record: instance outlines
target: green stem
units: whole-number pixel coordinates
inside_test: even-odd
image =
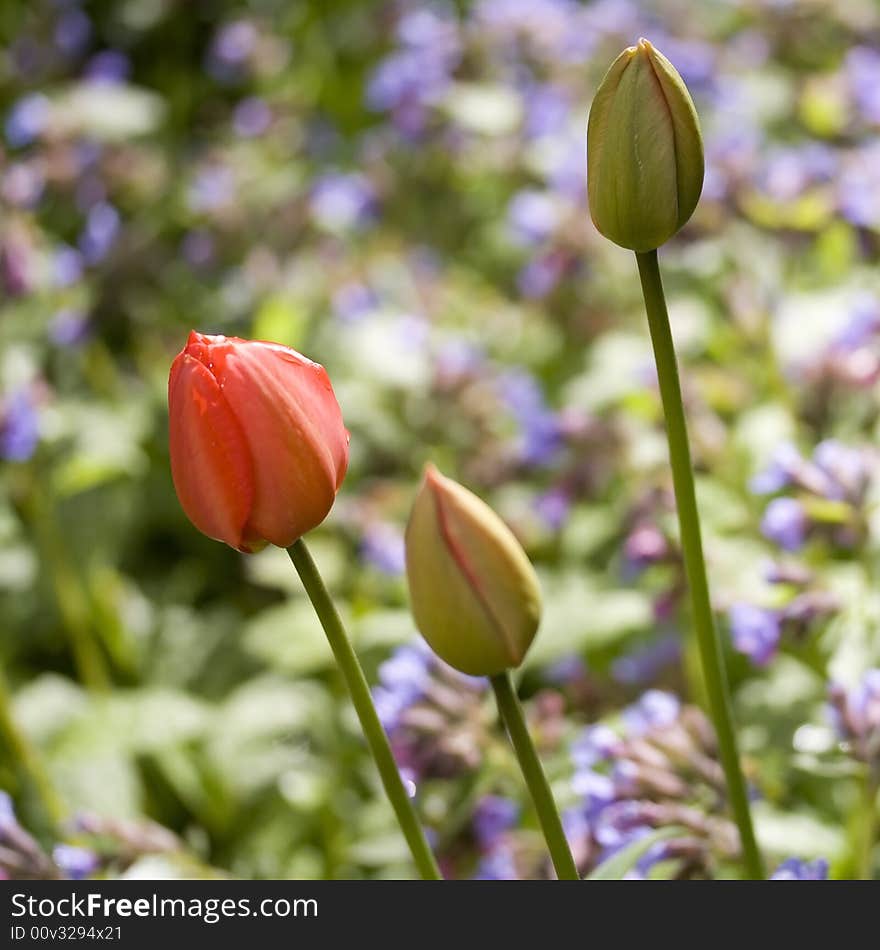
[[[515,751],[540,822],[557,876],[561,880],[579,880],[579,874],[568,844],[549,784],[529,734],[526,722],[509,671],[490,678],[496,698],[500,716],[506,728]]]
[[[746,872],[751,879],[764,879],[763,863],[754,833],[745,782],[740,763],[728,684],[718,634],[714,623],[704,559],[689,444],[673,339],[670,327],[656,250],[636,255],[657,369],[665,420],[684,560],[689,584],[694,627],[698,644],[709,707],[716,733],[732,811],[739,831]]]
[[[40,838],[47,842],[54,842],[58,838],[57,830],[63,815],[63,808],[43,768],[39,757],[26,735],[21,731],[14,717],[11,693],[4,673],[0,669],[0,748],[5,747],[18,775],[20,784],[20,798],[27,813],[27,823]]]
[[[366,739],[378,768],[384,787],[422,878],[429,880],[440,880],[441,876],[432,852],[403,783],[386,735],[376,712],[366,678],[321,576],[304,542],[300,539],[287,549],[290,558],[299,575],[324,630],[344,678]]]

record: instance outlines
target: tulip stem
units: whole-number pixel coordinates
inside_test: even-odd
[[[300,539],[290,546],[287,551],[317,614],[344,678],[366,739],[378,768],[383,784],[420,874],[425,880],[438,880],[442,877],[410,798],[404,786],[386,734],[378,717],[365,675],[321,576],[304,542]]]
[[[497,700],[500,717],[505,726],[513,746],[540,822],[558,879],[563,880],[579,880],[579,876],[548,781],[533,744],[511,676],[508,671],[489,678]]]
[[[718,634],[714,623],[704,558],[689,443],[673,339],[670,327],[656,250],[636,254],[655,358],[664,413],[683,553],[690,592],[693,619],[710,711],[716,734],[731,807],[739,831],[746,874],[751,879],[764,879],[763,862],[754,833],[745,780],[740,763],[729,688]]]

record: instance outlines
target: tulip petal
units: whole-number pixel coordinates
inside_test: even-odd
[[[244,536],[254,494],[253,470],[246,441],[237,419],[228,406],[212,373],[197,359],[183,352],[174,361],[169,379],[169,429],[172,478],[183,509],[198,529],[209,536],[244,551],[253,549]]]
[[[236,340],[219,360],[215,358],[213,370],[226,401],[239,422],[251,456],[261,461],[254,471],[254,499],[246,531],[285,548],[326,518],[348,465],[348,435],[342,423],[341,412],[324,368],[291,350],[275,344]]]

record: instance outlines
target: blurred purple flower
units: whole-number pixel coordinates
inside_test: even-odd
[[[380,685],[374,688],[373,695],[378,715],[386,731],[393,731],[403,710],[421,697],[424,688],[428,685],[430,678],[431,653],[426,644],[418,640],[415,644],[403,646],[396,650],[392,656],[381,664],[378,671]]]
[[[98,855],[94,852],[85,848],[64,844],[59,844],[53,849],[52,856],[55,863],[69,879],[80,880],[84,879],[99,869],[101,861]]]
[[[92,206],[87,214],[85,227],[79,238],[79,246],[85,260],[90,264],[96,264],[105,258],[113,246],[120,231],[120,215],[114,206],[108,202],[101,201]]]
[[[236,105],[233,116],[233,127],[238,135],[245,138],[259,137],[269,129],[273,117],[271,109],[263,98],[252,96],[242,100]]]
[[[518,880],[518,875],[513,854],[508,848],[497,848],[481,859],[474,875],[474,880]]]
[[[560,221],[560,210],[557,202],[549,193],[532,189],[527,189],[515,193],[508,207],[507,220],[508,230],[515,242],[526,245],[542,243],[553,234]]]
[[[35,452],[39,440],[40,432],[39,417],[36,405],[30,391],[24,388],[15,390],[6,395],[0,407],[0,457],[13,462],[27,461]]]
[[[839,210],[843,217],[856,226],[869,228],[880,226],[880,143],[872,141],[852,150],[845,156],[840,173],[836,178],[837,198]]]
[[[0,790],[0,836],[8,829],[17,825],[17,821],[12,798],[7,792]]]
[[[209,73],[221,81],[228,81],[234,78],[247,64],[256,51],[259,35],[256,26],[250,21],[241,19],[229,22],[220,27],[214,36],[208,53],[207,66]]]
[[[474,810],[472,822],[475,837],[481,849],[485,851],[490,850],[496,846],[500,837],[507,831],[514,827],[519,817],[521,807],[514,801],[505,797],[494,795],[485,795],[479,799]]]
[[[0,186],[0,194],[5,201],[14,206],[22,208],[33,208],[41,199],[45,185],[45,179],[40,166],[31,162],[13,162],[8,165],[4,174]]]
[[[457,22],[426,6],[422,6],[406,11],[398,22],[396,33],[401,44],[410,49],[448,60],[456,60],[460,53],[460,42]]]
[[[809,142],[799,146],[773,149],[768,155],[758,173],[757,186],[775,201],[792,201],[812,185],[831,180],[837,169],[836,153],[830,148],[820,143]]]
[[[181,251],[184,258],[191,267],[198,269],[208,266],[214,259],[215,251],[215,240],[213,234],[206,229],[198,228],[186,233],[181,244]]]
[[[731,605],[728,614],[732,641],[736,649],[750,658],[756,666],[765,666],[777,651],[781,634],[780,618],[777,612],[745,603]]]
[[[548,159],[544,169],[544,178],[549,187],[571,203],[578,204],[583,200],[586,192],[586,178],[584,168],[584,145],[582,134],[568,134],[557,137],[553,148],[548,151]]]
[[[851,754],[858,760],[874,766],[880,763],[880,669],[875,668],[867,671],[858,684],[848,690],[840,684],[832,683],[829,687],[829,716],[840,740],[848,745]]]
[[[56,250],[52,259],[52,273],[54,285],[60,288],[68,287],[75,284],[81,279],[84,267],[82,256],[77,250],[67,245],[61,244]]]
[[[557,686],[565,686],[581,682],[587,674],[587,666],[581,655],[571,654],[553,662],[546,667],[543,672],[544,678],[547,682]]]
[[[545,136],[557,135],[565,130],[570,120],[572,112],[572,104],[570,94],[562,87],[546,83],[537,85],[529,85],[523,91],[525,106],[525,133],[528,138],[537,138]]]
[[[591,768],[598,763],[611,760],[615,755],[621,744],[621,738],[616,732],[606,725],[599,723],[585,728],[572,745],[572,759],[579,768]]]
[[[90,329],[88,318],[83,312],[72,309],[63,309],[56,313],[49,326],[49,337],[53,343],[64,347],[75,346],[87,339]]]
[[[25,296],[32,289],[34,257],[30,244],[21,232],[12,232],[0,241],[0,286],[10,298]]]
[[[539,254],[531,259],[520,272],[517,278],[517,286],[522,296],[528,299],[541,299],[551,293],[559,283],[565,269],[564,259],[559,255],[551,252]]]
[[[354,323],[376,309],[377,303],[375,295],[366,285],[356,282],[341,284],[333,293],[332,298],[333,310],[339,320],[344,323]]]
[[[438,384],[447,386],[458,384],[464,379],[477,373],[485,363],[485,354],[482,348],[466,340],[459,338],[453,338],[443,341],[437,348],[434,355],[434,369]]]
[[[659,563],[667,559],[670,553],[669,543],[661,530],[654,524],[646,522],[636,525],[627,537],[624,543],[624,558],[629,569],[636,571],[641,571],[653,564]]]
[[[21,147],[30,144],[43,132],[49,122],[51,111],[51,105],[49,99],[41,93],[28,93],[15,102],[6,118],[5,125],[5,135],[10,145],[14,147]]]
[[[770,876],[770,880],[827,880],[829,867],[826,860],[820,859],[810,862],[795,858],[789,858],[776,868]]]
[[[129,77],[131,70],[131,62],[125,54],[116,50],[102,50],[90,58],[83,71],[84,78],[93,83],[116,84],[125,82]]]
[[[850,49],[846,56],[844,67],[844,75],[849,85],[854,102],[862,118],[871,124],[880,124],[880,52],[867,46],[857,46]]]
[[[233,197],[235,183],[232,171],[229,167],[216,163],[212,163],[201,166],[190,185],[188,196],[188,202],[191,209],[196,212],[211,212],[226,205]]]
[[[422,132],[427,120],[428,109],[439,102],[450,86],[452,74],[460,58],[460,45],[456,24],[429,9],[419,7],[403,15],[396,31],[401,46],[381,61],[368,80],[366,98],[368,106],[375,111],[390,112],[395,127],[405,136],[416,137]]]
[[[394,525],[384,522],[373,522],[363,530],[360,553],[363,560],[383,573],[390,575],[401,575],[405,569],[405,550],[403,534]]]
[[[622,714],[623,720],[630,734],[638,736],[655,729],[661,729],[673,723],[678,717],[681,710],[681,704],[677,697],[670,693],[655,689],[651,689],[644,692],[637,702],[627,707]]]
[[[675,634],[667,634],[642,647],[616,659],[612,665],[612,676],[617,682],[628,685],[641,685],[653,682],[663,670],[678,663],[681,658],[681,638]]]
[[[98,173],[87,173],[80,178],[76,185],[75,193],[76,205],[81,212],[86,213],[97,204],[106,200],[107,186]]]
[[[313,220],[321,227],[330,231],[346,231],[363,226],[370,218],[375,207],[375,193],[369,179],[358,173],[341,173],[331,172],[323,175],[317,179],[312,188],[310,198],[310,212]]]
[[[880,332],[880,301],[872,294],[863,294],[857,300],[848,316],[847,321],[835,337],[833,343],[835,347],[848,350],[857,349],[871,342]]]
[[[795,551],[801,548],[805,541],[808,524],[806,511],[800,502],[792,498],[782,497],[772,500],[766,507],[761,523],[761,530],[765,537],[787,551]]]
[[[847,446],[835,439],[826,439],[817,445],[813,454],[813,461],[828,477],[828,487],[825,492],[825,497],[834,500],[860,500],[869,479],[870,473],[864,451],[858,448]]]
[[[563,527],[570,512],[572,503],[570,495],[564,488],[552,488],[534,497],[533,505],[535,510],[544,523],[552,530],[557,531]]]
[[[556,457],[562,445],[562,440],[558,420],[555,413],[551,411],[547,405],[540,385],[533,375],[522,369],[516,370],[512,369],[502,374],[498,381],[500,395],[519,426],[518,453],[523,464],[540,466],[551,463]]]
[[[65,55],[74,56],[78,54],[87,46],[92,32],[91,21],[84,11],[76,7],[71,7],[61,12],[54,30],[54,41],[57,48]]]

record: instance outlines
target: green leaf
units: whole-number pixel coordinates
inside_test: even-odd
[[[587,876],[586,880],[622,880],[625,876],[654,845],[660,842],[686,833],[684,829],[677,827],[667,827],[658,829],[638,839],[614,854],[596,868]]]

